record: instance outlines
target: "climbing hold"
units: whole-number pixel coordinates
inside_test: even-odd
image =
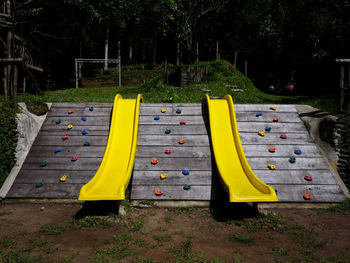
[[[170,149],[166,149],[164,152],[164,153],[169,154],[172,152]]]
[[[185,175],[189,175],[190,173],[190,171],[188,170],[182,170],[182,174]]]
[[[68,130],[72,129],[73,127],[72,123],[71,125],[70,123],[67,127]]]
[[[81,133],[83,134],[81,135],[85,135],[89,133],[85,130],[84,129]]]
[[[40,164],[41,167],[43,167],[47,166],[47,162],[45,161],[41,161]]]
[[[87,141],[85,141],[84,144],[84,146],[90,146],[90,143]]]
[[[278,122],[279,120],[279,118],[275,117],[273,120],[273,122]]]
[[[168,174],[161,174],[160,177],[162,180],[167,178],[168,176]]]
[[[61,122],[61,120],[59,118],[57,121],[56,119],[56,124],[60,124]]]
[[[71,159],[71,161],[75,161],[79,159],[78,158],[77,156],[73,156]]]
[[[176,112],[177,114],[181,114],[181,109],[177,109]]]
[[[161,118],[159,116],[155,116],[154,119],[155,120],[159,120]]]
[[[60,182],[65,182],[67,178],[68,177],[64,174],[60,179]]]
[[[158,160],[154,158],[152,158],[151,163],[152,164],[158,164]]]
[[[185,139],[179,139],[179,144],[183,144],[187,141]]]
[[[312,176],[306,176],[303,178],[307,181],[312,181]]]
[[[265,132],[261,131],[260,132],[259,130],[258,135],[263,136],[265,136]]]
[[[295,152],[293,153],[297,154],[301,154],[303,152],[299,149],[297,149],[293,151]]]
[[[180,121],[180,125],[185,125],[186,123],[186,121]]]
[[[62,140],[65,140],[69,139],[69,136],[66,135],[62,137]]]
[[[271,106],[270,109],[272,110],[276,110],[276,106]]]
[[[276,166],[272,164],[268,164],[268,168],[271,170],[275,170],[276,168]]]
[[[74,110],[73,109],[69,109],[68,112],[68,114],[70,114],[74,113]]]
[[[259,112],[257,114],[256,112],[256,117],[259,117],[263,115],[261,114],[263,113]]]
[[[161,111],[161,113],[165,113],[166,111],[166,109],[162,108]]]
[[[93,111],[94,109],[94,107],[92,105],[90,108],[89,106],[89,111]]]
[[[156,189],[155,191],[155,195],[159,196],[162,195],[163,195],[163,191],[159,189]]]
[[[271,127],[267,127],[269,126],[265,127],[265,131],[270,132],[271,131]]]
[[[55,153],[61,152],[61,148],[56,148],[54,152]]]
[[[295,163],[296,159],[295,157],[291,157],[289,160],[290,163]]]
[[[274,153],[276,150],[274,147],[269,147],[269,152]]]
[[[310,200],[311,198],[311,194],[304,194],[303,198],[306,200]]]
[[[191,189],[191,185],[187,184],[186,183],[183,187],[184,190],[190,190]]]
[[[165,132],[166,134],[170,134],[171,132],[171,130],[170,129],[166,129]]]
[[[88,119],[86,117],[81,117],[83,118],[80,120],[85,121]]]
[[[287,135],[283,134],[281,135],[280,136],[281,139],[286,139],[287,137]]]
[[[40,181],[36,182],[35,186],[38,187],[40,187],[44,185],[44,183]]]

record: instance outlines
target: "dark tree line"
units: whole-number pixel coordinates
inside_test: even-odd
[[[7,5],[11,4],[11,18],[5,15],[0,15],[1,57],[7,57],[9,51],[7,38],[9,29],[13,34],[12,56],[20,55],[20,50],[25,51],[34,64],[40,65],[44,70],[45,82],[40,83],[44,89],[52,86],[67,87],[67,83],[74,77],[74,58],[117,58],[119,51],[123,64],[145,64],[151,67],[166,60],[170,63],[176,64],[215,59],[218,46],[220,58],[234,62],[235,52],[237,56],[237,68],[243,69],[244,61],[248,61],[248,73],[258,87],[263,89],[270,85],[282,85],[290,80],[296,82],[299,92],[332,91],[337,84],[337,70],[333,59],[341,57],[350,57],[350,0],[210,0],[107,0],[103,1],[81,0],[2,0],[1,12],[6,15]]]

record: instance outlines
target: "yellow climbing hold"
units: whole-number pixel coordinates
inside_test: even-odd
[[[161,113],[165,113],[166,111],[166,109],[162,108],[161,111]]]
[[[259,130],[258,135],[263,136],[265,135],[265,132],[261,131],[260,132]]]
[[[65,182],[67,178],[67,175],[63,175],[60,179],[60,182]]]
[[[168,174],[161,174],[160,177],[162,179],[166,179],[168,176]]]
[[[271,170],[275,170],[276,168],[276,166],[272,164],[268,164],[268,168]]]
[[[271,106],[270,109],[272,110],[276,110],[276,106]]]
[[[73,126],[74,125],[70,124],[67,126],[67,130],[68,128],[69,130],[73,128]]]

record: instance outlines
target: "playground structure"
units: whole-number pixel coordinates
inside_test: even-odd
[[[225,170],[232,157],[222,151],[233,146],[226,135],[221,134],[226,126],[232,127],[227,119],[235,120],[225,108],[230,108],[229,99],[221,100],[213,100],[207,97],[209,108],[209,123],[216,125],[225,124],[220,128],[212,129],[210,142],[208,120],[206,106],[201,104],[141,104],[139,118],[127,117],[134,122],[139,121],[138,130],[137,149],[131,184],[131,200],[203,200],[207,201],[224,197],[228,199],[222,188],[216,181],[219,174],[229,195],[230,201],[257,202],[277,201],[284,202],[342,202],[344,195],[331,170],[312,141],[294,106],[290,105],[236,105],[236,122],[239,133],[232,130],[241,141],[246,158],[256,177],[252,175],[238,180],[241,185],[237,188],[228,175],[232,169]],[[44,124],[30,152],[7,197],[12,198],[77,198],[79,193],[86,194],[84,189],[91,188],[98,179],[93,178],[97,170],[97,178],[101,176],[100,171],[105,165],[102,155],[108,159],[109,149],[107,142],[108,130],[110,135],[108,142],[112,141],[114,126],[121,126],[125,120],[113,120],[123,117],[127,107],[135,115],[135,104],[139,99],[126,102],[125,106],[114,106],[111,125],[109,130],[111,104],[71,104],[67,103],[53,104]],[[98,188],[117,189],[111,179],[97,183]],[[132,160],[131,148],[124,153],[129,159],[127,169],[131,174]],[[90,198],[82,196],[81,200],[106,200],[106,197]],[[261,199],[248,195],[248,189],[253,189]],[[223,140],[219,143],[213,137],[216,130]],[[123,193],[129,179],[121,182]],[[261,198],[264,191],[269,192],[270,198]],[[235,196],[244,198],[235,200],[231,194],[233,188]],[[115,200],[125,198],[121,195],[110,199]],[[214,117],[210,117],[210,108],[214,109]],[[126,133],[135,136],[135,130]],[[60,181],[62,175],[66,175],[65,181]],[[220,145],[219,152],[215,149],[215,145]],[[123,142],[123,135],[116,137]],[[131,146],[129,138],[125,145]],[[218,163],[225,158],[224,164]],[[62,150],[55,153],[57,147]],[[240,162],[245,162],[241,155]],[[248,168],[244,168],[246,176]],[[71,123],[71,129],[66,128]],[[68,136],[64,141],[62,136]],[[41,168],[41,162],[46,162]],[[259,135],[262,130],[264,135]],[[91,180],[86,186],[81,187]],[[74,110],[69,114],[70,109]]]

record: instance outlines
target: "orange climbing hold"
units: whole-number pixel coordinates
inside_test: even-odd
[[[69,109],[68,112],[68,114],[70,114],[74,113],[74,110],[73,109]]]
[[[179,142],[179,144],[183,144],[187,141],[184,139],[180,139]]]
[[[310,200],[311,198],[311,194],[304,194],[304,196],[303,196],[305,200]]]
[[[163,191],[159,189],[156,189],[155,191],[155,195],[159,196],[162,195],[163,195]]]
[[[152,158],[151,163],[152,164],[158,164],[158,160],[154,158]]]
[[[270,147],[269,150],[269,152],[273,153],[277,150],[273,147]]]
[[[273,120],[273,122],[278,122],[279,120],[279,118],[275,117]]]

